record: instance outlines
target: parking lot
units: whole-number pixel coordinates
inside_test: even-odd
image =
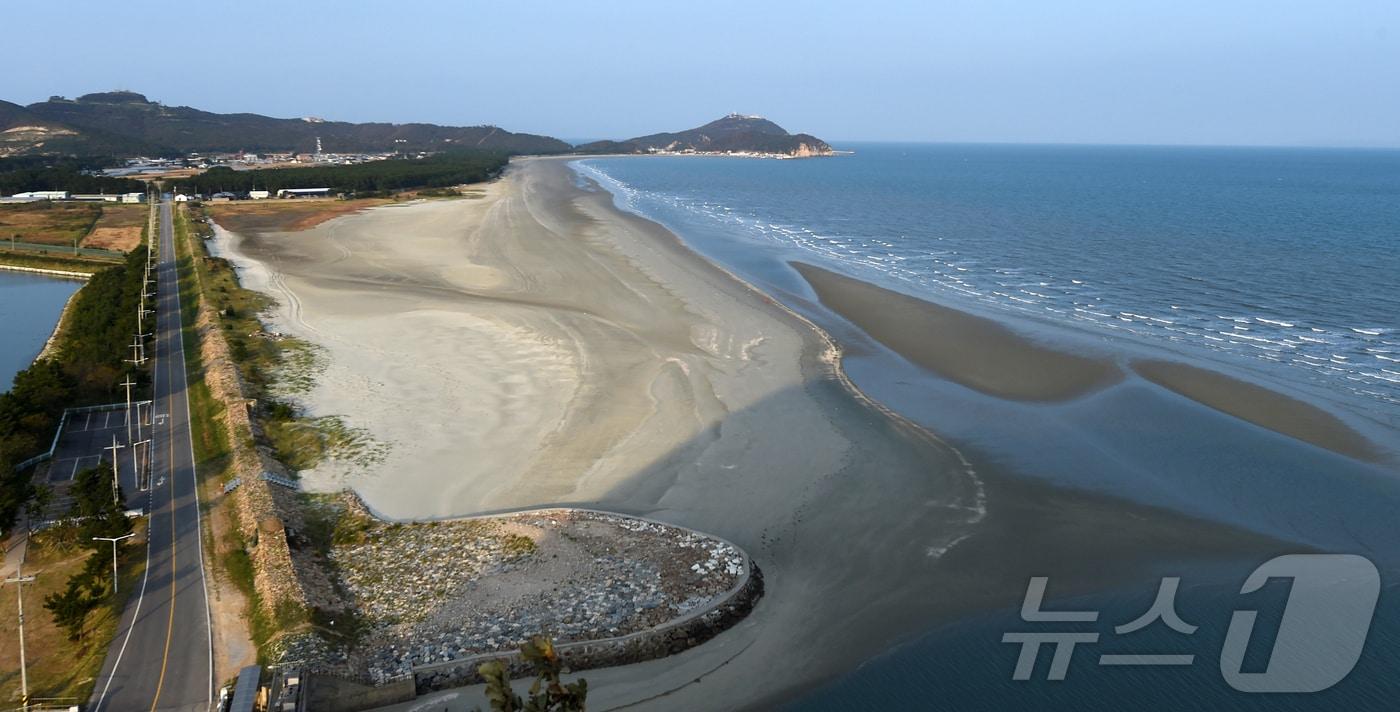
[[[145,501],[144,489],[147,484],[144,476],[138,481],[133,454],[128,439],[128,414],[124,405],[82,412],[70,412],[59,434],[48,472],[48,482],[58,490],[64,490],[78,473],[104,462],[110,467],[113,441],[120,446],[116,451],[119,467],[119,479],[128,507],[141,507]],[[149,403],[133,405],[130,439],[137,441],[150,437],[150,420]],[[141,414],[140,437],[134,416],[138,406]],[[147,453],[142,448],[139,452],[144,467],[147,461]]]

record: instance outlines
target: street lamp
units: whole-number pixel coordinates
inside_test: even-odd
[[[6,579],[5,583],[12,583],[17,584],[18,620],[22,703],[27,710],[29,703],[27,684],[27,671],[25,658],[23,596],[22,592],[24,584],[31,583],[35,580],[35,576],[22,576],[22,562],[14,577]]]
[[[118,587],[117,547],[117,542],[135,536],[134,532],[123,536],[114,538],[108,537],[91,537],[95,541],[108,541],[112,543],[113,559],[113,594],[117,593]]]

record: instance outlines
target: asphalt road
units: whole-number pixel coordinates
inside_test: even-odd
[[[139,594],[129,601],[94,688],[90,710],[121,712],[144,710],[211,710],[214,690],[210,618],[203,564],[201,526],[190,426],[181,327],[171,205],[166,201],[160,205],[160,252],[154,358],[154,417],[147,566]]]

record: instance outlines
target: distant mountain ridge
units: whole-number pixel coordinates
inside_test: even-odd
[[[655,134],[618,141],[596,141],[576,147],[553,137],[513,132],[493,126],[454,127],[423,123],[352,123],[315,118],[277,118],[251,113],[220,114],[185,106],[169,107],[130,90],[86,94],[73,100],[58,96],[26,106],[0,100],[0,157],[25,155],[90,156],[182,155],[192,153],[252,152],[314,152],[319,137],[324,151],[332,153],[436,152],[454,148],[486,149],[515,154],[696,152],[760,154],[793,157],[832,155],[828,143],[806,133],[793,134],[765,117],[731,114],[693,129]]]
[[[473,148],[519,153],[561,153],[573,148],[567,143],[550,137],[511,132],[494,126],[454,127],[423,123],[355,123],[309,119],[281,119],[250,113],[220,114],[187,107],[171,107],[148,100],[143,94],[127,91],[92,93],[73,99],[56,97],[24,107],[0,101],[0,156],[32,153],[93,155],[180,154],[195,152],[313,152],[319,137],[326,152],[440,151],[451,148]]]
[[[17,155],[36,154],[75,155],[100,155],[135,154],[143,152],[147,147],[145,143],[99,130],[81,130],[39,115],[20,105],[0,100],[0,158]]]
[[[660,133],[619,141],[598,141],[578,146],[574,150],[585,153],[649,153],[653,152],[740,153],[769,154],[796,157],[832,155],[833,149],[824,141],[806,133],[792,134],[774,122],[759,116],[731,114],[696,128],[672,133]]]

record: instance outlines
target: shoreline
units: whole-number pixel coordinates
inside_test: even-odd
[[[1084,356],[1038,343],[991,319],[897,292],[814,265],[790,261],[824,305],[900,356],[953,382],[987,395],[1013,400],[1050,401],[1077,398],[1120,384],[1129,371],[1161,388],[1222,413],[1302,442],[1367,463],[1386,462],[1375,443],[1322,407],[1212,369],[1162,357],[1130,357],[1122,367],[1114,358]],[[1039,380],[1023,377],[1032,371]]]
[[[91,278],[91,273],[57,270],[11,265],[0,262],[0,269],[19,272],[34,273],[51,276],[75,279],[81,281],[85,281]]]
[[[578,506],[639,515],[716,534],[746,550],[765,571],[766,598],[747,619],[704,645],[666,659],[591,673],[602,705],[649,702],[658,708],[740,707],[789,698],[938,623],[1019,601],[1030,569],[1058,576],[1066,591],[1090,591],[1140,578],[1162,562],[1263,555],[1280,550],[1280,542],[1156,508],[1026,480],[977,452],[966,456],[851,384],[838,342],[808,320],[702,257],[660,224],[617,209],[608,191],[576,184],[566,158],[519,161],[480,200],[381,207],[298,233],[222,234],[245,283],[280,299],[274,326],[322,345],[328,368],[305,400],[314,415],[338,415],[389,443],[389,455],[375,463],[331,463],[304,481],[353,488],[379,513],[395,518],[427,519],[542,506]],[[395,431],[414,442],[414,453],[395,445]],[[440,437],[453,446],[445,455],[433,451]]]
[[[77,289],[65,299],[60,307],[47,336],[43,337],[43,343],[28,361],[22,361],[22,356],[17,354],[17,373],[56,353],[55,348],[63,331],[64,322],[73,308],[73,303],[81,293],[88,277],[86,273],[79,277],[68,274],[42,274],[41,270],[27,269],[23,267],[11,267],[0,263],[0,270],[28,274],[32,277],[80,283]],[[2,389],[10,388],[10,382],[6,381]],[[32,336],[40,336],[31,332]],[[11,373],[11,379],[15,373]]]
[[[66,300],[53,329],[44,346],[34,360],[35,362],[51,356],[62,333],[69,311],[78,295],[81,291],[81,287]]]

